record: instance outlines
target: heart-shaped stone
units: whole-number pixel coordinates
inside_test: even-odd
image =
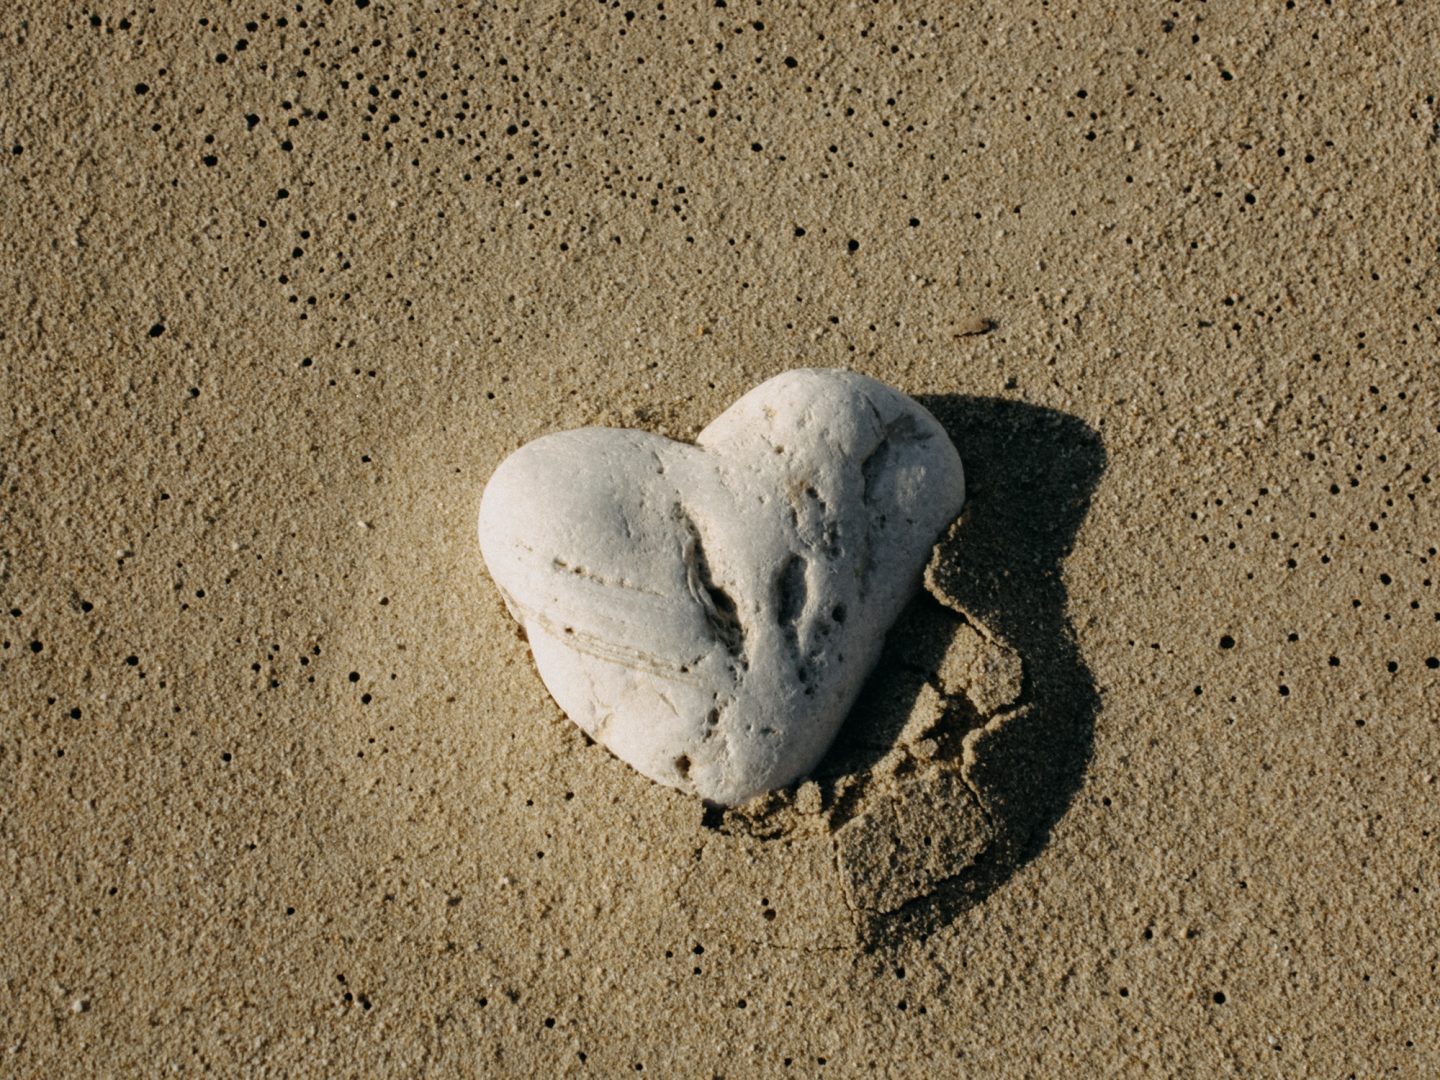
[[[586,428],[544,436],[507,457],[486,486],[478,518],[482,555],[512,614],[524,626],[540,676],[559,706],[589,735],[648,778],[732,806],[803,776],[822,758],[878,657],[885,634],[914,592],[936,536],[957,516],[965,499],[962,461],[939,422],[917,402],[876,380],[843,370],[794,370],[773,378],[742,397],[702,431],[692,446],[640,431]]]

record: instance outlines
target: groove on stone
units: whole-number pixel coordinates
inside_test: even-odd
[[[797,554],[792,554],[775,577],[774,592],[775,617],[788,642],[798,650],[799,624],[803,614],[807,598],[807,559]]]
[[[744,629],[738,615],[737,605],[727,591],[714,581],[705,553],[702,539],[695,523],[677,503],[673,514],[684,530],[682,557],[686,571],[687,585],[690,595],[701,607],[713,635],[731,656],[740,657],[744,651]]]

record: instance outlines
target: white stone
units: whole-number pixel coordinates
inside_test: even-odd
[[[524,626],[540,676],[562,710],[589,735],[647,777],[719,804],[735,805],[807,774],[823,756],[879,655],[885,634],[919,584],[925,560],[938,534],[959,514],[964,500],[963,464],[941,425],[919,403],[875,380],[842,370],[794,370],[773,378],[742,397],[700,433],[694,446],[640,431],[586,428],[545,436],[519,449],[500,465],[484,490],[479,517],[481,553],[511,613]]]

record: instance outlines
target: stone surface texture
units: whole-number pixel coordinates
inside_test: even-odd
[[[539,673],[558,704],[584,731],[649,778],[728,806],[742,802],[806,774],[824,754],[879,655],[886,631],[915,592],[932,545],[960,511],[965,496],[962,460],[941,425],[917,402],[875,380],[849,371],[801,369],[776,376],[739,399],[688,445],[641,431],[588,428],[552,434],[531,442],[501,463],[485,490],[478,522],[482,552],[511,612],[524,626]]]

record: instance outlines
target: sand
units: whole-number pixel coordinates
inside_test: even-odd
[[[1327,4],[819,6],[535,3],[517,10],[306,1],[266,7],[16,5],[3,14],[0,325],[0,914],[4,928],[0,1071],[13,1076],[185,1075],[1424,1075],[1439,1072],[1440,590],[1436,590],[1440,187],[1435,7]],[[966,461],[971,515],[937,555],[931,581],[974,618],[917,607],[843,734],[837,775],[869,776],[845,812],[898,821],[836,844],[826,792],[803,788],[754,818],[718,814],[637,774],[585,739],[548,698],[479,558],[474,522],[482,485],[503,456],[539,434],[597,422],[689,437],[751,385],[793,366],[848,366],[913,394],[945,423]],[[959,788],[911,783],[989,721],[925,682],[977,625],[1025,666],[1018,719],[973,740],[995,834],[966,826]],[[891,912],[856,912],[856,881],[921,881],[881,847],[907,821],[930,822],[957,871]],[[939,735],[894,775],[868,740],[895,710],[929,709]]]

